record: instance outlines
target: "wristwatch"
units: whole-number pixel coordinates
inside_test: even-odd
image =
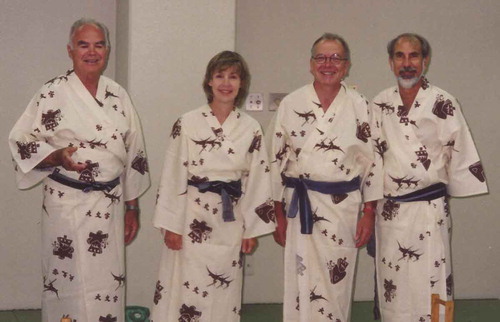
[[[133,211],[137,211],[138,213],[140,212],[140,208],[138,206],[125,204],[125,207],[126,211],[133,210]]]

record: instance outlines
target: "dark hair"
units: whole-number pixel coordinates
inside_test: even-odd
[[[403,38],[409,40],[416,40],[420,42],[423,59],[431,55],[431,48],[429,42],[423,37],[417,34],[413,33],[404,33],[399,35],[395,38],[390,41],[387,46],[387,50],[390,58],[392,59],[394,55],[394,51],[396,43],[401,39]]]
[[[235,100],[235,106],[239,107],[242,104],[248,93],[250,84],[250,74],[246,63],[241,55],[232,51],[222,51],[213,57],[209,62],[207,66],[205,76],[203,82],[203,88],[209,104],[213,101],[213,92],[209,83],[216,72],[223,71],[234,66],[241,80],[241,86]]]
[[[344,49],[345,55],[348,60],[350,60],[350,50],[348,45],[346,41],[340,36],[336,34],[330,33],[324,33],[323,35],[316,40],[313,44],[311,48],[311,56],[312,58],[315,54],[315,48],[318,43],[324,40],[338,41],[343,47]]]

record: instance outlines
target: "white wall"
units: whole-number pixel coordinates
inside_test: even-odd
[[[498,208],[495,201],[500,187],[500,170],[498,166],[500,133],[497,129],[500,118],[498,103],[500,96],[499,85],[500,66],[497,61],[500,50],[500,2],[493,0],[468,1],[464,0],[431,0],[409,1],[381,0],[376,1],[356,0],[347,1],[337,0],[237,0],[237,20],[236,49],[247,59],[252,75],[251,91],[263,93],[266,101],[270,92],[289,92],[311,81],[312,77],[309,73],[310,46],[325,31],[341,34],[348,41],[352,54],[352,67],[347,82],[356,85],[361,92],[372,98],[380,90],[396,84],[389,69],[386,48],[387,41],[399,34],[407,31],[420,33],[430,41],[433,51],[432,59],[428,76],[431,82],[455,95],[461,103],[481,156],[488,179],[490,195],[452,201],[453,233],[452,243],[455,285],[455,297],[460,298],[500,298],[500,281],[498,277],[500,260],[500,249]],[[281,255],[269,239],[269,247],[261,247],[255,257],[255,262],[260,264],[265,274],[252,277],[258,284],[247,286],[257,290],[261,285],[259,281],[274,281],[281,278],[281,267],[275,262],[269,264],[269,259],[278,259]],[[360,254],[355,300],[373,299],[373,264],[363,248]],[[272,116],[271,111],[252,113],[265,127]],[[262,285],[262,294],[276,294],[274,283]],[[251,300],[259,300],[258,293],[251,293]]]
[[[0,37],[2,46],[0,50],[1,61],[0,68],[0,95],[1,99],[0,136],[3,141],[0,145],[0,214],[1,218],[0,233],[0,309],[40,307],[40,296],[42,288],[40,248],[41,191],[39,187],[26,191],[17,190],[14,173],[7,141],[10,130],[25,108],[34,93],[48,80],[72,67],[71,61],[68,57],[66,49],[71,24],[81,17],[92,17],[105,23],[110,30],[112,48],[114,43],[116,11],[115,0],[107,1],[70,1],[64,0],[42,1],[19,1],[0,0]],[[114,50],[112,50],[106,75],[113,77],[115,68]]]

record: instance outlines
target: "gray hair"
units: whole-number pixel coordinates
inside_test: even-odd
[[[80,18],[79,20],[75,21],[71,27],[69,37],[68,46],[73,49],[73,41],[72,41],[75,34],[80,28],[86,25],[93,25],[99,29],[103,34],[105,39],[105,43],[106,47],[110,49],[111,48],[109,38],[109,31],[107,27],[102,23],[95,20],[91,18]]]
[[[311,56],[312,58],[315,54],[315,48],[318,43],[324,40],[337,41],[343,46],[345,54],[347,59],[350,60],[350,50],[348,45],[346,41],[340,36],[336,34],[330,33],[326,32],[328,33],[325,33],[314,42],[311,48]]]
[[[394,55],[394,51],[396,43],[401,39],[414,40],[416,40],[420,42],[421,48],[423,58],[427,58],[431,53],[431,48],[429,42],[423,37],[415,33],[404,33],[399,35],[395,38],[390,41],[387,46],[387,50],[390,58],[392,59]]]

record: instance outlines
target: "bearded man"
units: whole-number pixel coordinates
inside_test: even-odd
[[[399,85],[384,90],[374,98],[371,106],[376,122],[372,134],[378,152],[383,158],[384,199],[378,202],[376,220],[376,261],[378,297],[383,321],[430,321],[431,293],[438,293],[442,299],[451,300],[453,291],[453,276],[451,271],[450,242],[449,234],[451,227],[448,196],[463,197],[487,192],[486,180],[475,146],[458,102],[452,95],[428,82],[424,75],[430,60],[430,45],[426,39],[416,34],[406,33],[398,36],[388,43],[389,63]]]

